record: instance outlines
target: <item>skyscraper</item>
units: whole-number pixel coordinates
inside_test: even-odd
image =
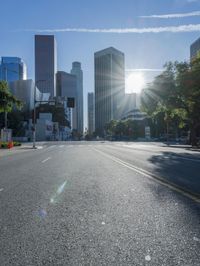
[[[196,58],[200,58],[200,38],[198,38],[190,47],[190,59],[192,60]]]
[[[44,93],[50,93],[51,97],[56,96],[56,80],[57,62],[57,58],[56,43],[55,39],[53,35],[35,35],[35,82],[40,91]]]
[[[75,99],[75,105],[73,109],[69,108],[67,108],[66,103],[67,102],[64,103],[65,109],[65,111],[68,117],[69,122],[70,120],[70,125],[72,129],[77,130],[77,86],[77,78],[75,75],[62,71],[58,71],[56,75],[56,82],[57,92],[57,96],[73,98]]]
[[[123,99],[125,94],[125,77],[124,58],[124,54],[120,51],[112,47],[111,47],[95,53],[95,99],[95,129],[96,133],[100,135],[104,135],[104,128],[106,123],[113,119],[120,119],[121,117],[123,103]]]
[[[81,63],[79,62],[74,62],[73,61],[72,66],[71,74],[75,75],[77,79],[77,129],[80,134],[84,133],[83,132],[83,116],[84,118],[83,109],[83,73],[81,69]]]
[[[94,103],[94,93],[92,92],[90,93],[88,93],[88,132],[91,136],[93,134],[94,130],[94,106],[95,108]]]
[[[1,58],[0,71],[0,80],[5,80],[9,82],[15,81],[18,80],[23,80],[27,79],[27,71],[25,63],[23,62],[21,58],[15,57],[3,57]]]

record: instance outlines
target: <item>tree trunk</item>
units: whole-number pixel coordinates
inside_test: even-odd
[[[196,132],[196,128],[193,126],[192,126],[190,134],[190,139],[191,145],[194,146],[192,147],[197,146],[197,141]]]
[[[167,145],[169,145],[169,120],[167,118],[167,125],[166,123],[167,131]]]

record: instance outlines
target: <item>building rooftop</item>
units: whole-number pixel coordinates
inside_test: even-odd
[[[120,51],[113,47],[108,47],[108,48],[95,52],[95,57],[97,57],[108,54],[115,54],[119,55],[120,54],[122,56],[124,56],[124,53]]]

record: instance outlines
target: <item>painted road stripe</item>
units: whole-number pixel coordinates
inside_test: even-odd
[[[1,192],[5,189],[2,188],[0,188],[0,192]]]
[[[44,163],[52,158],[50,157],[46,158],[46,159],[41,162]]]
[[[63,145],[58,146],[61,148],[62,148],[65,146]]]
[[[108,154],[95,148],[94,149],[94,150],[116,162],[140,174],[150,179],[154,180],[160,184],[165,186],[172,190],[177,192],[183,195],[188,198],[189,198],[198,203],[200,203],[200,198],[196,196],[189,193],[190,192],[185,191],[174,184],[168,183],[170,182],[161,177],[156,176],[149,172],[141,168],[135,166],[120,159],[114,156]]]

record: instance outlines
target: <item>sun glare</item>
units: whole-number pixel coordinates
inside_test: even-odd
[[[126,93],[140,93],[142,89],[143,89],[145,84],[145,81],[144,77],[142,73],[131,73],[133,74],[129,74],[126,79]]]

